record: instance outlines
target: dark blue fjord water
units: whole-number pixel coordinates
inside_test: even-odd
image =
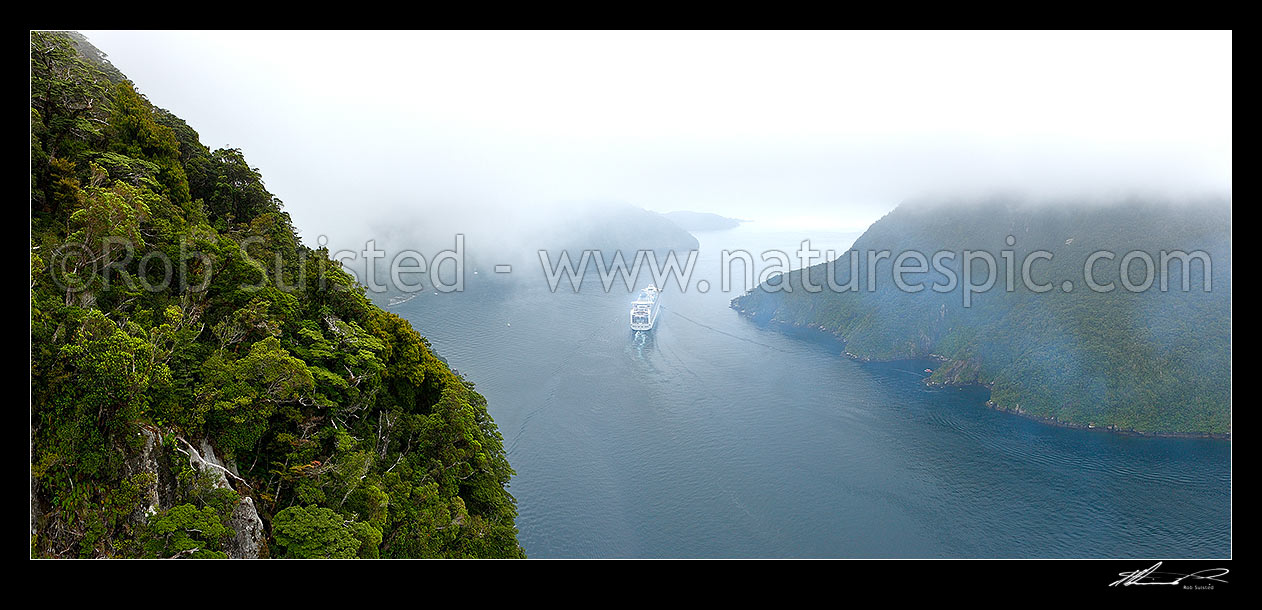
[[[540,269],[514,269],[514,283],[497,286],[466,269],[467,291],[435,295],[429,291],[391,310],[409,319],[451,365],[476,383],[504,437],[509,460],[517,473],[509,489],[519,501],[519,539],[530,557],[1022,557],[1207,558],[1230,557],[1230,441],[1139,438],[1094,431],[1057,428],[983,407],[988,395],[979,389],[929,389],[921,382],[927,363],[866,364],[846,360],[835,345],[796,338],[755,325],[728,308],[729,299],[742,291],[739,276],[733,293],[719,291],[719,252],[725,248],[796,250],[800,236],[741,227],[733,231],[697,234],[702,246],[690,289],[668,286],[658,327],[646,336],[628,330],[627,309],[632,296],[620,284],[606,294],[593,274],[576,295],[567,287],[552,294]],[[855,236],[815,232],[817,246],[846,248]],[[707,294],[695,289],[700,278],[712,283]],[[634,288],[651,281],[646,272]]]

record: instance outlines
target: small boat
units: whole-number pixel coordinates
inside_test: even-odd
[[[388,304],[391,307],[403,304],[411,300],[417,296],[417,294],[410,294],[408,295],[401,295],[390,298]]]

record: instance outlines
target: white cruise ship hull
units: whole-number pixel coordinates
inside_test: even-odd
[[[633,302],[629,313],[631,331],[647,331],[653,329],[661,308],[660,294],[654,286],[651,284],[641,291],[637,299]]]

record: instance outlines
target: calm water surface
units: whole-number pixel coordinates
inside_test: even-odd
[[[633,297],[621,284],[606,294],[593,273],[576,295],[567,286],[552,294],[540,268],[514,269],[512,285],[466,269],[466,292],[434,295],[431,291],[390,309],[410,320],[448,362],[476,383],[504,437],[509,461],[517,472],[509,488],[519,501],[519,539],[531,557],[1230,557],[1230,442],[1212,440],[1135,438],[1094,431],[1056,428],[983,407],[987,394],[977,389],[930,389],[921,382],[927,363],[864,364],[845,359],[835,345],[796,338],[754,324],[727,307],[742,290],[739,264],[733,293],[719,291],[719,252],[725,248],[796,250],[803,234],[741,229],[697,234],[702,245],[693,284],[686,292],[669,283],[656,330],[637,336],[628,329],[627,310]],[[816,247],[845,250],[856,235],[811,233]],[[706,294],[695,289],[699,278],[712,283]],[[652,280],[645,272],[634,289]]]

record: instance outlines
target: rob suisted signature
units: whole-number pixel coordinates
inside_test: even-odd
[[[1230,570],[1224,568],[1214,568],[1202,570],[1189,574],[1180,574],[1168,572],[1158,572],[1157,570],[1163,563],[1159,562],[1148,569],[1119,573],[1120,579],[1108,586],[1154,585],[1180,585],[1186,580],[1197,580],[1227,583],[1219,577],[1225,576]]]

